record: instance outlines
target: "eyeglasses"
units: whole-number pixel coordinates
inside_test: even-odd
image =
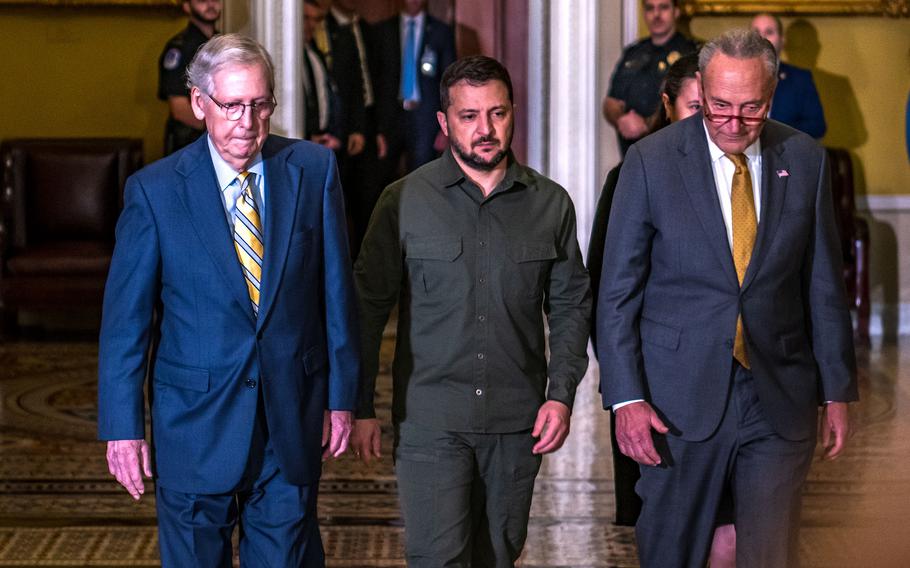
[[[767,112],[763,113],[759,116],[728,115],[712,113],[706,104],[703,113],[707,120],[717,125],[723,125],[735,119],[738,120],[745,125],[753,126],[763,123],[767,118]]]
[[[763,123],[767,118],[768,110],[766,107],[760,115],[752,116],[719,114],[711,111],[711,107],[707,102],[707,98],[705,95],[704,83],[702,81],[701,90],[703,98],[703,115],[709,121],[718,126],[723,125],[735,119],[740,121],[743,125],[754,126]]]
[[[255,102],[248,104],[237,102],[223,103],[214,98],[211,94],[205,93],[223,112],[226,118],[231,121],[239,121],[243,116],[247,107],[261,119],[268,119],[273,113],[277,104],[273,97],[271,101]]]

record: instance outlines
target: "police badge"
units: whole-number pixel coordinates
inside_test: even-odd
[[[181,51],[177,48],[170,48],[166,53],[163,59],[162,65],[165,69],[170,71],[176,69],[180,62],[181,58]]]

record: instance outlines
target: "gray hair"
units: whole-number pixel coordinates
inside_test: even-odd
[[[196,87],[208,94],[212,93],[214,89],[214,75],[225,66],[246,66],[261,65],[266,73],[270,92],[274,92],[274,66],[270,56],[263,46],[252,38],[239,34],[230,33],[212,37],[198,50],[186,69],[187,84],[189,88]]]
[[[737,59],[746,59],[759,58],[763,60],[772,85],[777,82],[779,61],[776,51],[773,45],[756,31],[751,29],[732,29],[713,39],[703,46],[699,54],[699,71],[704,74],[709,63],[718,52]]]

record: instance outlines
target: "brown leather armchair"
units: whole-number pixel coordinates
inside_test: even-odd
[[[123,203],[122,194],[126,178],[143,164],[142,140],[125,138],[87,139],[11,139],[0,144],[0,160],[2,164],[2,185],[0,189],[0,323],[7,334],[16,328],[17,314],[20,310],[57,311],[78,308],[100,309],[105,280],[114,244],[114,228]]]
[[[843,254],[845,284],[851,308],[856,310],[856,325],[855,332],[857,340],[865,345],[869,342],[870,305],[869,282],[869,264],[870,236],[868,222],[856,214],[852,161],[848,151],[840,148],[826,148],[831,169],[831,181],[836,220],[840,235]]]

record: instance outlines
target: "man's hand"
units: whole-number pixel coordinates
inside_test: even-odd
[[[342,146],[341,141],[336,137],[328,133],[311,136],[311,141],[334,151],[339,150]]]
[[[353,411],[331,410],[325,410],[324,415],[322,442],[324,450],[322,458],[325,461],[331,458],[337,458],[347,450],[353,426]]]
[[[832,460],[838,457],[844,449],[850,433],[848,404],[844,402],[829,402],[824,407],[821,424],[822,432],[822,444],[825,450],[824,459],[828,460]]]
[[[617,127],[621,135],[628,140],[636,140],[644,136],[648,133],[648,127],[644,118],[633,110],[622,115],[617,122]]]
[[[363,151],[365,144],[365,138],[363,134],[359,132],[353,132],[348,136],[347,143],[347,154],[350,156],[354,156],[359,154]]]
[[[550,399],[540,407],[532,432],[532,436],[539,439],[532,449],[533,454],[544,454],[554,452],[562,446],[570,431],[570,409],[564,403]]]
[[[629,404],[618,409],[615,413],[616,436],[619,447],[622,453],[640,464],[654,466],[661,463],[661,459],[654,445],[651,433],[651,428],[664,435],[668,430],[651,406],[646,402],[642,401]]]
[[[149,444],[144,440],[117,440],[115,441],[108,441],[106,453],[109,471],[130,494],[135,500],[139,500],[145,491],[142,474],[148,478],[152,476]]]
[[[355,421],[351,442],[356,457],[362,459],[365,464],[369,464],[372,460],[381,458],[381,431],[380,424],[378,419],[373,418],[371,419],[359,419]]]
[[[381,134],[377,134],[376,138],[377,152],[377,156],[379,159],[383,159],[387,156],[388,150],[388,145],[385,136]]]

